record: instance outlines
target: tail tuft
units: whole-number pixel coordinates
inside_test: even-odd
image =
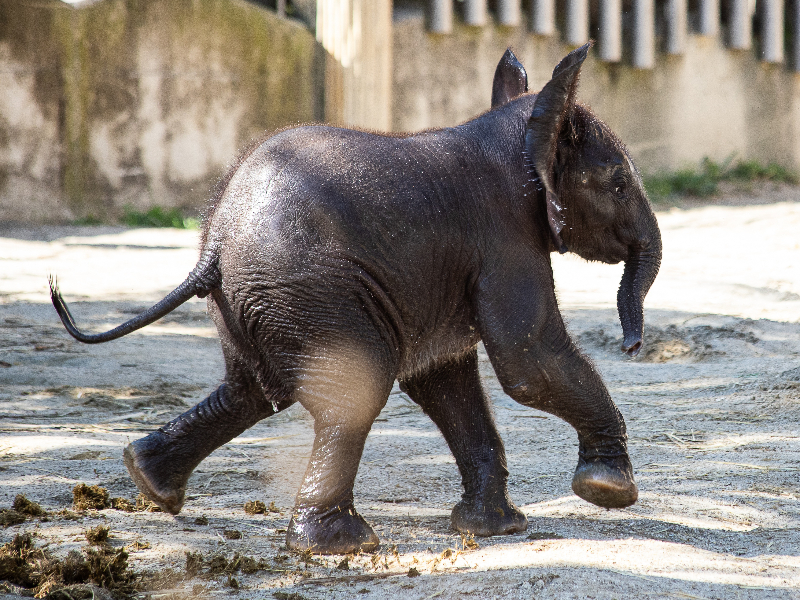
[[[50,273],[48,280],[51,300],[59,317],[69,333],[78,339],[80,339],[81,332],[77,328],[75,324],[74,319],[69,310],[59,290],[57,279]]]
[[[116,339],[145,326],[161,318],[194,296],[204,297],[213,289],[221,284],[221,274],[217,266],[216,257],[208,253],[202,257],[200,262],[183,283],[155,305],[139,315],[112,330],[96,334],[88,334],[81,331],[77,326],[58,288],[57,281],[52,274],[48,278],[51,300],[56,311],[68,333],[77,340],[89,344],[100,343]]]

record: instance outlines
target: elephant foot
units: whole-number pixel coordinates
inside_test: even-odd
[[[511,501],[505,493],[496,501],[486,502],[474,499],[462,499],[454,508],[451,515],[451,527],[460,532],[482,537],[505,535],[522,532],[527,529],[528,523],[526,516]]]
[[[183,469],[176,462],[169,447],[169,441],[161,431],[157,431],[130,444],[124,450],[123,459],[131,477],[139,490],[151,501],[164,511],[174,515],[179,513],[184,503],[186,485],[194,467]]]
[[[336,506],[321,512],[312,508],[300,509],[295,512],[287,530],[287,548],[303,551],[308,550],[315,554],[347,554],[359,552],[370,552],[378,548],[379,539],[371,527],[356,511],[352,505],[345,507]]]
[[[634,481],[632,466],[627,455],[623,455],[612,458],[598,457],[587,461],[581,456],[571,484],[575,494],[587,501],[605,508],[624,508],[635,503],[638,498],[638,489]]]

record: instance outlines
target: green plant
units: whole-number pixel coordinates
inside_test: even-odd
[[[718,183],[729,162],[720,165],[705,157],[699,170],[688,168],[669,173],[661,173],[649,176],[644,178],[645,188],[649,196],[654,200],[664,199],[671,196],[687,196],[704,197],[716,194],[718,187]]]
[[[126,225],[133,227],[169,227],[181,229],[195,229],[200,225],[196,218],[188,217],[184,217],[178,208],[165,209],[156,205],[145,212],[136,211],[129,207],[126,207],[121,222]]]
[[[769,163],[764,166],[755,161],[741,161],[728,172],[728,179],[735,179],[747,181],[762,180],[767,180],[795,184],[800,183],[800,179],[797,174],[775,163]]]
[[[765,166],[755,161],[740,161],[733,165],[733,155],[721,164],[708,158],[704,158],[699,169],[688,168],[669,173],[660,173],[651,175],[644,178],[645,189],[650,197],[656,202],[671,197],[691,196],[698,197],[708,197],[717,193],[719,182],[724,181],[740,182],[769,181],[800,184],[800,177],[792,171],[775,163],[769,163]]]

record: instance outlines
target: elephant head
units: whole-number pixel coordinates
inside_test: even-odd
[[[662,249],[659,229],[645,192],[641,178],[625,146],[613,132],[586,107],[575,101],[581,66],[587,55],[590,43],[568,54],[556,67],[552,78],[537,95],[532,113],[526,127],[525,147],[529,166],[545,202],[550,234],[555,249],[562,253],[571,251],[588,260],[616,264],[625,260],[625,267],[618,294],[617,303],[624,336],[622,350],[631,356],[636,356],[641,348],[643,331],[643,301],[659,270]]]

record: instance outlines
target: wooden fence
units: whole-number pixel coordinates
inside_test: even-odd
[[[559,35],[556,24],[557,9],[563,13],[563,41],[572,45],[580,45],[593,36],[597,37],[599,59],[612,63],[628,60],[637,69],[654,69],[657,46],[656,26],[663,20],[662,49],[668,55],[682,55],[685,51],[689,33],[712,37],[725,34],[727,46],[732,50],[750,50],[756,39],[759,59],[767,63],[781,63],[785,61],[785,19],[788,11],[791,28],[791,47],[790,68],[800,73],[800,0],[730,0],[721,6],[720,0],[698,0],[695,13],[690,20],[689,0],[625,0],[592,0],[558,0],[531,0],[524,12],[521,0],[495,0],[493,18],[499,26],[521,27],[526,21],[531,33],[543,36]],[[431,33],[448,34],[453,30],[454,0],[428,0],[428,28]],[[461,16],[466,25],[480,27],[490,23],[489,3],[485,0],[462,0]],[[590,13],[595,15],[596,22],[590,33]]]

